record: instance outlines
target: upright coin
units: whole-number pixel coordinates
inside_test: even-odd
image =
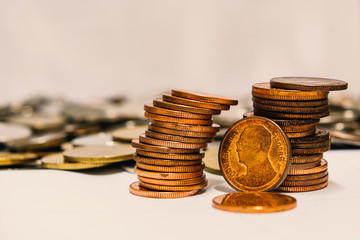
[[[348,85],[348,83],[344,81],[332,79],[323,78],[305,77],[279,77],[275,78],[272,78],[270,81],[271,87],[289,89],[294,90],[317,91],[326,91],[343,90],[347,89]]]
[[[236,122],[226,133],[221,143],[219,153],[219,165],[226,181],[235,189],[241,191],[270,191],[279,186],[286,177],[290,164],[291,147],[288,139],[280,127],[274,122],[268,119],[261,117],[248,117]]]

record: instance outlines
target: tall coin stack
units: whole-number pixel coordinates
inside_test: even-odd
[[[270,83],[260,83],[254,84],[252,90],[254,111],[246,113],[244,117],[255,115],[269,118],[278,124],[286,134],[290,140],[292,151],[291,166],[287,176],[283,183],[276,190],[287,192],[301,192],[318,190],[326,187],[328,183],[328,163],[323,157],[323,153],[330,149],[330,139],[328,131],[317,127],[320,118],[330,115],[329,109],[328,98],[329,91],[336,90],[343,90],[347,88],[347,83],[343,81],[330,79],[297,77],[272,78]]]
[[[152,104],[144,105],[145,116],[151,120],[145,133],[140,135],[139,138],[132,141],[132,145],[136,150],[134,157],[136,164],[134,171],[138,176],[139,181],[135,182],[130,185],[130,192],[135,195],[144,197],[161,198],[176,198],[190,196],[196,194],[198,190],[207,186],[207,180],[203,172],[204,166],[202,160],[204,156],[202,149],[208,145],[219,130],[220,126],[212,122],[212,115],[220,114],[221,110],[228,110],[231,105],[236,105],[238,101],[230,98],[198,92],[183,90],[172,90],[171,94],[164,94],[162,99],[155,99]]]

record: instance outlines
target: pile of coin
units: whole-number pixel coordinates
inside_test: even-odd
[[[245,117],[255,115],[269,118],[280,126],[290,140],[292,150],[291,165],[287,177],[277,189],[280,191],[290,192],[311,191],[321,189],[326,187],[328,183],[328,177],[327,162],[323,157],[323,153],[330,149],[330,139],[328,131],[317,127],[320,119],[330,114],[328,100],[329,91],[336,90],[343,90],[347,88],[347,83],[339,80],[314,78],[286,77],[271,79],[270,83],[260,83],[254,84],[252,90],[254,111],[246,113]]]
[[[199,190],[207,186],[206,176],[203,172],[204,166],[202,160],[204,156],[202,149],[208,145],[219,130],[220,126],[213,123],[212,115],[220,114],[221,110],[228,110],[231,105],[236,105],[238,101],[230,98],[198,92],[183,90],[172,90],[171,94],[164,94],[162,99],[156,99],[150,104],[144,106],[145,116],[151,120],[145,133],[140,135],[139,138],[132,141],[132,146],[137,149],[133,157],[136,162],[135,172],[138,176],[139,181],[135,182],[130,185],[130,192],[135,195],[144,197],[161,198],[176,198],[194,195]]]

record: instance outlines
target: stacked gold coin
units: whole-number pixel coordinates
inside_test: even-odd
[[[323,153],[330,149],[330,139],[328,131],[320,128],[316,127],[320,119],[329,115],[328,95],[331,90],[342,90],[347,88],[347,83],[339,80],[314,78],[288,77],[271,79],[270,83],[262,83],[254,84],[252,90],[254,112],[245,113],[245,116],[255,115],[270,118],[278,124],[286,134],[290,141],[292,150],[291,166],[287,177],[277,190],[289,192],[311,191],[321,189],[326,187],[328,183],[328,177],[327,162],[323,157]]]
[[[197,92],[182,90],[172,90],[172,94],[165,94],[162,99],[155,99],[152,104],[144,105],[145,116],[151,120],[145,133],[140,135],[139,138],[132,141],[132,146],[137,149],[134,158],[136,165],[134,171],[138,176],[139,181],[130,185],[130,192],[135,195],[146,197],[161,198],[175,198],[189,196],[195,194],[198,190],[207,186],[207,180],[203,172],[204,166],[202,159],[204,156],[203,148],[214,139],[213,138],[219,130],[220,126],[212,122],[212,115],[216,114],[220,114],[221,110],[228,110],[231,105],[237,105],[237,100],[225,97]]]

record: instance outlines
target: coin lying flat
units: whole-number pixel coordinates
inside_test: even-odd
[[[319,166],[320,166],[321,160],[316,161],[307,163],[302,163],[298,164],[292,163],[290,167],[290,173],[293,170],[303,170],[316,167]]]
[[[125,127],[117,129],[118,130],[113,131],[112,136],[113,140],[117,141],[126,142],[130,142],[134,139],[135,139],[142,133],[144,133],[147,128],[147,125],[142,125],[144,126],[137,126],[129,128],[125,128]]]
[[[314,113],[300,114],[280,112],[275,112],[267,111],[255,108],[254,109],[254,114],[258,116],[262,116],[272,118],[279,119],[283,118],[284,119],[317,119],[331,115],[329,111],[325,111],[320,113]]]
[[[163,185],[153,184],[139,181],[140,185],[141,186],[150,189],[154,190],[163,191],[185,191],[198,190],[206,187],[208,184],[207,180],[206,180],[203,182],[198,184],[190,185],[179,185],[175,186]]]
[[[146,112],[144,114],[145,118],[146,117],[153,120],[176,123],[180,124],[199,125],[210,125],[214,122],[210,119],[197,119],[183,118],[173,117],[162,115]]]
[[[203,174],[202,176],[194,178],[185,179],[175,180],[171,180],[157,179],[144,177],[138,176],[138,178],[141,182],[153,184],[169,186],[175,186],[192,185],[199,184],[205,182],[206,178],[207,177]]]
[[[288,192],[306,192],[319,190],[327,187],[328,185],[328,181],[318,184],[306,186],[279,186],[277,189],[277,191]]]
[[[180,136],[189,137],[208,138],[212,138],[217,134],[215,133],[201,132],[197,132],[178,130],[169,128],[161,127],[157,126],[152,123],[149,123],[148,125],[148,129],[152,131],[167,134]]]
[[[262,117],[247,117],[235,123],[226,133],[221,143],[219,153],[219,164],[225,180],[235,189],[241,191],[269,191],[274,189],[279,186],[286,176],[290,165],[290,161],[291,147],[288,139],[285,134],[277,124],[270,120]]]
[[[167,102],[168,102],[190,106],[202,108],[205,108],[215,110],[229,110],[230,108],[230,106],[229,105],[225,105],[213,103],[206,102],[194,100],[173,96],[169,94],[164,94],[163,96],[163,100]]]
[[[289,174],[286,179],[288,181],[294,181],[311,180],[321,178],[328,174],[328,171],[326,170],[321,172],[309,174],[305,174],[291,175]]]
[[[198,119],[204,119],[206,120],[211,119],[212,115],[196,114],[187,112],[172,110],[167,109],[153,106],[154,105],[144,105],[144,110],[149,113],[163,115],[173,117],[181,118]]]
[[[303,138],[313,135],[315,133],[315,129],[310,129],[312,130],[309,130],[301,132],[285,132],[288,138],[291,139]]]
[[[271,78],[270,83],[271,87],[289,89],[295,90],[324,91],[344,90],[348,88],[348,83],[344,81],[332,79],[323,78],[305,77],[279,77],[275,78]]]
[[[165,134],[152,131],[148,130],[145,131],[145,136],[148,137],[162,140],[179,142],[188,143],[210,143],[212,140],[212,138],[202,138],[190,137],[178,136],[169,134]]]
[[[152,120],[152,122],[151,122],[153,125],[165,128],[173,129],[181,131],[199,132],[214,133],[215,133],[219,131],[220,130],[220,126],[217,124],[213,124],[209,126],[191,125],[182,124],[170,122],[166,122],[162,121]]]
[[[169,109],[178,111],[182,111],[196,114],[215,115],[217,115],[221,113],[221,111],[219,110],[215,110],[203,108],[188,106],[180,104],[177,104],[169,102],[164,101],[161,99],[156,99],[153,101],[153,105],[156,107]]]
[[[45,168],[55,169],[64,170],[77,170],[95,168],[105,166],[108,164],[106,163],[80,163],[66,162],[64,158],[62,153],[58,153],[60,154],[54,154],[48,155],[44,157],[41,159],[42,165]]]
[[[32,137],[28,139],[23,141],[13,142],[10,144],[8,144],[8,147],[17,151],[41,151],[53,148],[57,148],[60,147],[63,142],[65,142],[66,135],[62,132],[56,132],[54,133],[48,133],[32,136]]]
[[[309,143],[313,143],[322,142],[327,140],[331,137],[329,137],[329,133],[326,129],[318,128],[317,127],[315,134],[307,137],[290,139],[290,141],[292,144]]]
[[[160,179],[167,179],[178,180],[182,179],[195,178],[203,175],[203,171],[202,170],[197,172],[182,172],[178,173],[162,172],[156,172],[139,169],[138,167],[135,167],[134,170],[135,173],[140,176],[144,177]]]
[[[172,90],[171,94],[174,96],[191,99],[201,101],[213,103],[228,105],[237,105],[238,103],[238,101],[234,99],[217,95],[204,93],[200,92],[177,89],[176,90]]]
[[[4,166],[15,165],[25,164],[33,161],[37,159],[38,159],[38,155],[33,153],[17,153],[1,152],[0,155],[0,166]]]
[[[269,105],[273,106],[288,107],[315,107],[319,106],[328,105],[328,99],[319,100],[311,101],[285,101],[277,100],[265,99],[254,97],[252,99],[254,103]]]
[[[186,143],[178,142],[163,140],[152,138],[145,136],[145,134],[142,134],[139,136],[140,142],[153,145],[163,146],[171,148],[190,149],[198,149],[205,148],[207,145],[207,143]]]
[[[281,127],[289,126],[293,126],[306,125],[315,124],[319,123],[319,119],[271,119]],[[243,118],[248,117],[255,116],[254,112],[252,111],[250,111],[245,113],[244,114]]]
[[[316,162],[322,159],[323,158],[323,154],[316,154],[312,155],[302,155],[292,156],[291,158],[291,162],[297,164],[308,163],[312,162]]]
[[[148,157],[155,158],[165,159],[180,160],[195,160],[202,159],[204,156],[205,155],[203,151],[201,149],[199,153],[187,154],[165,153],[167,154],[162,153],[158,153],[154,152],[146,151],[139,149],[137,149],[136,152],[137,154]]]
[[[265,213],[278,212],[290,210],[295,208],[297,204],[296,199],[290,196],[285,195],[276,193],[258,192],[241,192],[239,193],[232,193],[218,196],[213,199],[212,204],[213,207],[220,210],[232,212],[247,213]]]
[[[30,138],[31,134],[31,130],[29,128],[22,125],[10,123],[2,123],[4,122],[0,123],[0,143],[9,143],[26,140],[26,139]]]
[[[296,113],[305,114],[320,113],[322,112],[329,111],[329,105],[325,105],[314,107],[289,107],[275,106],[262,104],[256,103],[254,101],[253,106],[254,108],[265,111],[278,112],[291,113],[298,114]]]
[[[289,170],[289,175],[297,175],[312,174],[322,172],[326,170],[327,170],[328,166],[328,162],[324,159],[322,159],[319,166],[314,167],[314,168],[299,170],[295,169]]]
[[[199,165],[202,163],[201,159],[195,160],[182,160],[164,159],[160,159],[142,156],[137,154],[134,154],[133,157],[136,162],[153,165],[164,166],[186,166]]]
[[[65,122],[64,118],[56,116],[48,116],[36,115],[32,115],[27,117],[23,116],[16,116],[9,118],[10,123],[11,122],[20,124],[25,125],[37,131],[43,131],[57,129],[61,128],[65,123]]]
[[[76,147],[81,147],[97,145],[102,145],[113,146],[118,144],[118,143],[113,141],[111,134],[106,133],[102,132],[98,132],[100,133],[92,134],[75,138],[70,142]]]
[[[315,185],[321,184],[328,181],[328,174],[324,175],[326,176],[320,178],[307,180],[303,180],[293,181],[285,180],[282,184],[281,186],[285,187],[286,186],[295,187],[299,187]]]
[[[132,142],[132,146],[137,149],[142,149],[145,151],[155,152],[160,153],[199,153],[199,149],[189,149],[173,148],[161,146],[152,145],[140,142],[139,139],[134,139]]]

